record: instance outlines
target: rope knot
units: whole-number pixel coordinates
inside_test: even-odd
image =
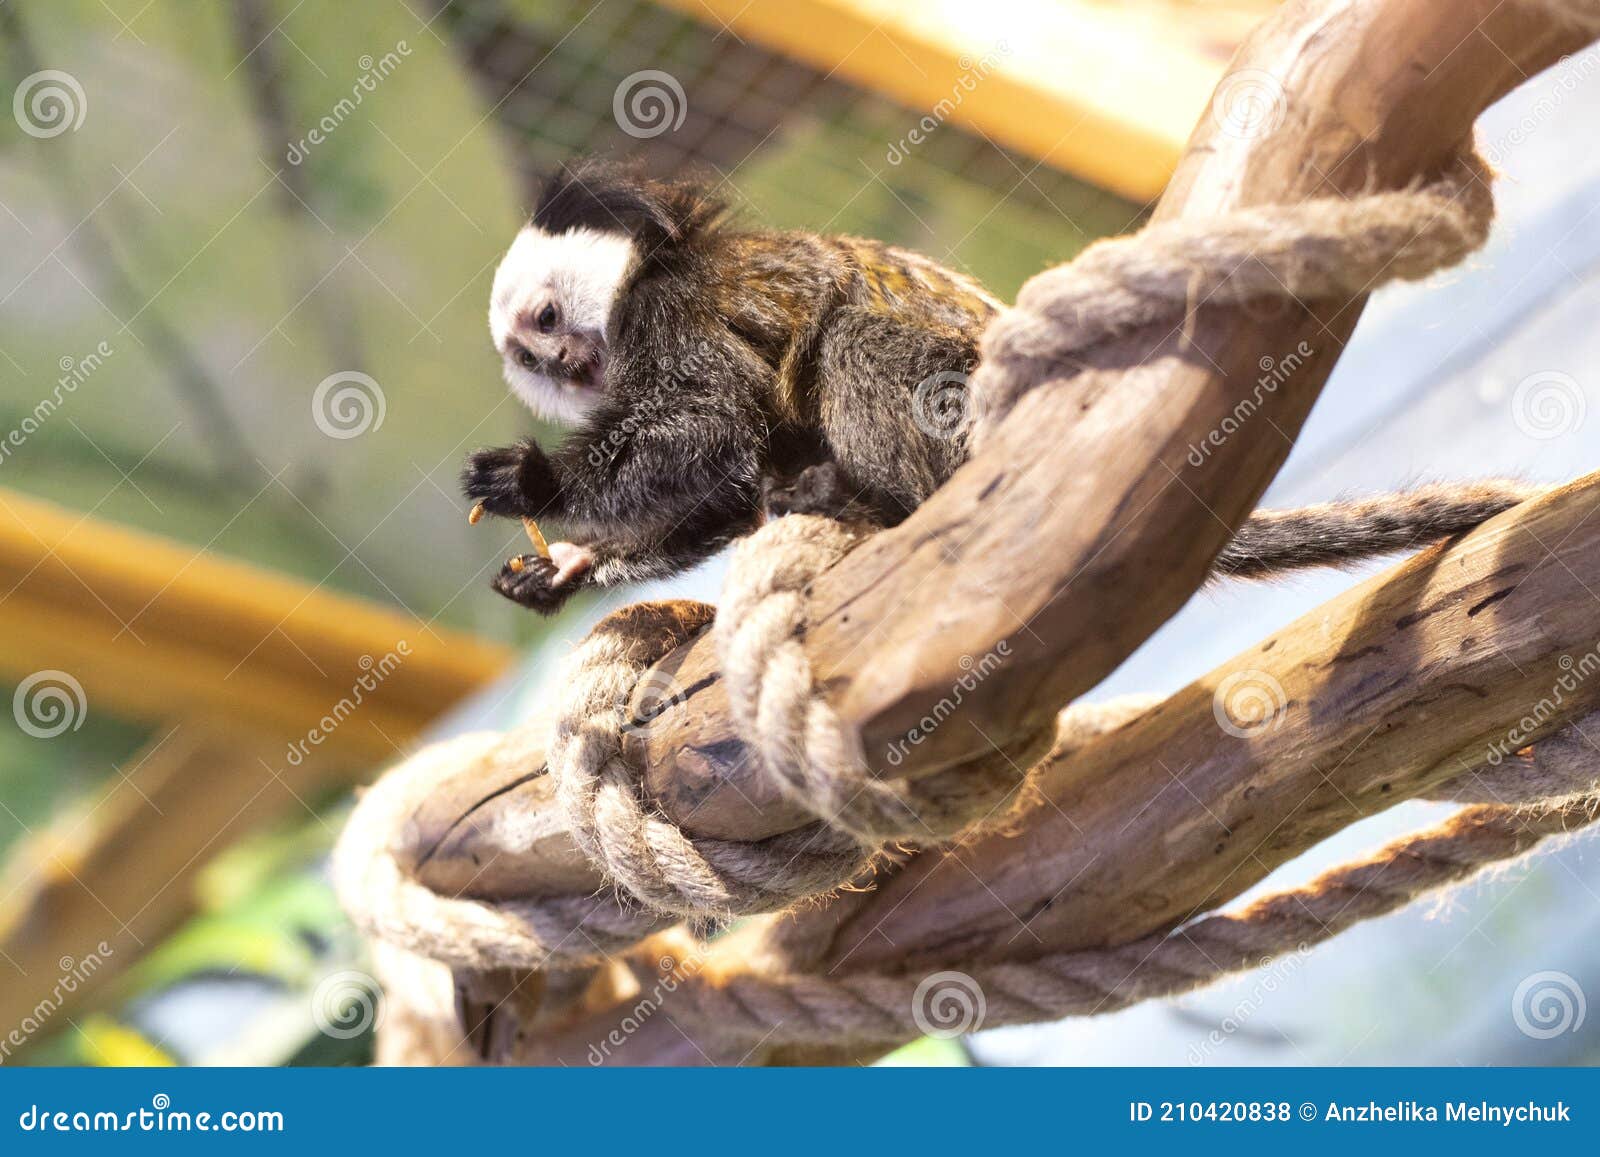
[[[1003,770],[986,761],[912,781],[880,778],[868,763],[857,733],[837,715],[816,679],[804,648],[811,581],[861,542],[864,532],[826,518],[793,514],[769,523],[736,546],[716,624],[716,639],[735,723],[783,797],[871,849],[896,840],[924,844],[949,838],[999,808],[1020,783],[1020,774],[1007,762]]]

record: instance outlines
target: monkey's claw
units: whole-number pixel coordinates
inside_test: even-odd
[[[493,589],[520,605],[545,615],[555,614],[582,584],[574,582],[555,583],[559,568],[554,562],[537,554],[524,554],[507,563],[491,582]],[[521,564],[514,568],[513,563]]]
[[[523,443],[516,446],[479,450],[469,455],[462,469],[461,486],[467,498],[488,513],[504,517],[524,517],[539,513],[532,508],[527,492],[525,469],[530,454],[539,455],[539,451]]]

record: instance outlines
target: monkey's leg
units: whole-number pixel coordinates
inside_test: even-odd
[[[762,509],[768,519],[794,514],[818,515],[843,522],[857,522],[882,525],[879,506],[864,497],[868,490],[854,482],[837,462],[827,461],[809,466],[791,479],[765,478],[762,491]]]
[[[977,360],[975,339],[952,328],[934,326],[864,308],[839,309],[819,347],[817,370],[819,414],[828,446],[846,476],[861,489],[856,501],[874,508],[884,526],[902,521],[946,479],[964,459],[969,407],[966,379]]]
[[[1261,578],[1292,570],[1346,564],[1368,558],[1417,549],[1444,538],[1468,531],[1507,509],[1551,489],[1507,480],[1487,480],[1478,482],[1433,484],[1402,492],[1351,501],[1329,503],[1288,510],[1256,511],[1223,549],[1212,570],[1220,577]]]

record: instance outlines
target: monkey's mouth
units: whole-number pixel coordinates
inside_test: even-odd
[[[568,368],[568,372],[562,383],[568,389],[580,392],[592,392],[597,394],[603,392],[605,360],[603,352],[596,349],[584,361]]]

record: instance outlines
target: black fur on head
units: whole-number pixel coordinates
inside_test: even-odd
[[[594,159],[566,163],[544,182],[531,224],[553,235],[575,228],[625,233],[636,239],[646,253],[686,244],[718,225],[728,213],[726,202],[711,195],[701,184],[691,180],[666,181],[643,177],[637,166]]]

